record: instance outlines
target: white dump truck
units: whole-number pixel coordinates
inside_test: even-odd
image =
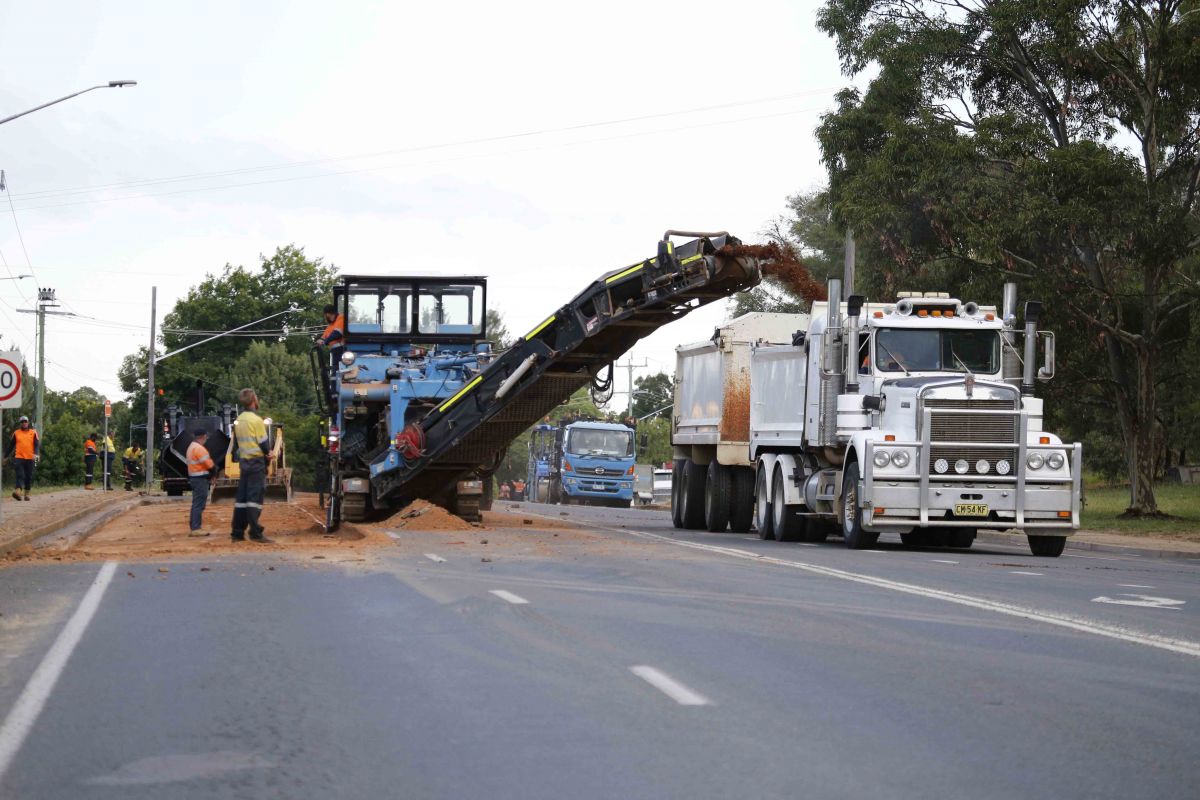
[[[726,519],[741,518],[750,504],[745,495],[746,470],[753,467],[753,522],[765,539],[819,541],[839,528],[848,548],[873,546],[881,533],[898,533],[905,544],[971,547],[978,529],[1015,530],[1026,535],[1033,555],[1058,556],[1079,522],[1082,449],[1042,429],[1042,401],[1034,396],[1035,379],[1049,380],[1054,375],[1054,337],[1037,329],[1042,306],[1026,302],[1023,331],[1017,328],[1015,285],[1008,284],[1001,312],[940,294],[907,294],[890,303],[867,303],[857,294],[840,303],[814,302],[811,315],[789,316],[795,333],[787,344],[778,344],[781,321],[740,317],[739,340],[749,341],[748,445],[742,454],[732,439],[710,451],[697,448],[680,412],[680,399],[702,391],[690,383],[710,384],[713,378],[699,370],[677,371],[675,438],[676,526],[723,530],[721,508],[727,505]],[[841,297],[841,281],[830,281],[830,297]],[[737,431],[735,421],[722,419],[720,430]],[[1043,345],[1042,367],[1037,366],[1039,342]]]

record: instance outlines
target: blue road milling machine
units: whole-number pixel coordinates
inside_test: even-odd
[[[435,502],[467,520],[479,520],[487,484],[511,442],[588,383],[601,392],[612,379],[612,363],[646,335],[701,306],[755,286],[761,278],[760,250],[725,233],[666,231],[655,256],[601,276],[503,351],[494,351],[486,338],[487,281],[484,277],[344,276],[334,290],[334,303],[346,322],[344,350],[334,364],[326,351],[314,351],[314,374],[328,405],[324,429],[326,460],[319,471],[328,532],[336,530],[342,520],[354,522],[384,515],[420,497]],[[691,237],[676,246],[674,237]]]

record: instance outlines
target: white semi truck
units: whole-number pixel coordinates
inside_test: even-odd
[[[698,344],[679,348],[674,426],[674,521],[677,527],[701,528],[742,530],[748,508],[762,539],[821,541],[838,529],[851,549],[871,547],[882,533],[898,533],[905,544],[971,547],[978,529],[1014,530],[1026,535],[1033,555],[1057,557],[1080,522],[1081,444],[1065,444],[1042,426],[1042,401],[1034,396],[1035,381],[1054,377],[1054,336],[1037,328],[1042,305],[1026,302],[1023,331],[1017,328],[1015,285],[1007,284],[1002,311],[938,294],[905,295],[891,303],[867,303],[857,294],[840,303],[814,302],[810,315],[746,315],[733,322],[738,334],[725,343],[721,328],[713,343],[726,364],[735,362],[729,350],[749,355],[749,405],[730,403],[730,379],[713,354],[705,364]],[[725,397],[716,424],[705,430],[687,415],[695,407],[713,411],[695,398]],[[829,297],[841,297],[841,281],[830,281]],[[781,343],[785,326],[779,316],[789,319],[792,333]],[[1042,367],[1037,367],[1039,341],[1043,346]],[[736,418],[745,409],[741,429]]]

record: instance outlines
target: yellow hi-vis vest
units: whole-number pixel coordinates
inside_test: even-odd
[[[261,418],[251,411],[246,410],[240,414],[234,424],[234,433],[240,462],[256,458],[263,458],[264,454],[258,444],[267,438],[267,432],[265,424]]]

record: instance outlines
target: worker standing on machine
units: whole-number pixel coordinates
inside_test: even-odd
[[[335,305],[329,304],[324,307],[323,315],[327,325],[323,333],[318,337],[317,342],[329,349],[331,359],[330,364],[334,370],[343,351],[345,342],[344,338],[345,328],[344,316],[338,313]]]
[[[246,388],[239,393],[239,402],[245,409],[237,418],[233,427],[235,452],[240,470],[232,523],[231,537],[234,542],[245,541],[245,533],[248,526],[251,542],[268,543],[272,541],[263,535],[264,529],[259,520],[261,514],[265,490],[266,464],[270,448],[266,426],[263,420],[255,413],[260,405],[254,389]]]

